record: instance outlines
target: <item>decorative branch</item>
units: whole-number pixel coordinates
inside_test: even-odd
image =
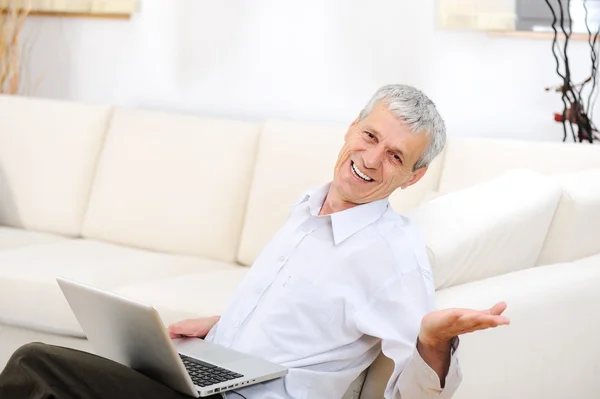
[[[19,41],[19,36],[23,28],[25,21],[31,10],[31,1],[27,1],[27,6],[21,6],[16,4],[15,0],[9,0],[8,7],[5,12],[0,12],[0,93],[9,94],[19,94],[19,88],[21,77],[21,51]]]
[[[560,29],[565,38],[560,59],[557,54],[558,42],[558,30],[556,25],[559,20],[557,14],[549,0],[545,0],[553,17],[552,28],[554,34],[552,44],[552,50],[556,65],[556,72],[562,80],[562,84],[554,90],[560,92],[563,105],[562,114],[555,114],[555,120],[563,124],[563,141],[567,140],[567,123],[574,141],[588,141],[592,144],[595,139],[599,141],[598,131],[590,117],[598,94],[597,83],[598,66],[600,62],[596,45],[600,45],[599,37],[600,33],[600,26],[593,35],[589,26],[587,0],[583,0],[583,5],[585,12],[585,20],[591,54],[591,61],[592,65],[591,76],[578,85],[573,84],[571,77],[570,61],[568,55],[568,45],[572,33],[571,0],[566,0],[568,29],[565,26],[565,19],[564,4],[562,0],[557,0],[560,18]],[[590,81],[592,84],[586,107],[582,94],[586,86]],[[564,75],[561,71],[561,60],[564,65]],[[574,131],[577,126],[577,133]]]
[[[557,55],[556,51],[557,45],[558,32],[556,28],[557,17],[555,12],[549,0],[545,0],[552,14],[553,19],[552,24],[552,30],[554,31],[554,35],[552,45],[552,52],[555,59],[556,67],[556,73],[562,78],[563,82],[563,88],[566,81],[566,77],[560,73],[560,62]],[[566,116],[567,102],[566,102],[564,90],[561,90],[561,99],[563,103],[563,109],[562,120],[561,120],[563,128],[563,141],[565,141],[567,136],[566,125]]]

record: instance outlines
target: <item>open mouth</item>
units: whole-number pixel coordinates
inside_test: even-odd
[[[360,170],[352,160],[351,163],[351,169],[353,174],[358,178],[363,181],[367,182],[371,182],[374,180],[373,179]]]

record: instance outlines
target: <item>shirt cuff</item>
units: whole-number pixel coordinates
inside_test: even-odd
[[[450,365],[445,380],[445,385],[442,389],[440,379],[436,372],[423,360],[416,346],[414,351],[412,360],[415,366],[414,375],[423,389],[428,390],[434,390],[444,394],[448,392],[448,398],[452,396],[462,381],[462,375],[456,352],[457,352],[459,343],[458,337],[455,337],[451,344],[451,356]],[[447,396],[443,395],[442,398]]]

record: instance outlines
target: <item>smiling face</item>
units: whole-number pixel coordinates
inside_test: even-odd
[[[336,197],[337,202],[358,205],[382,199],[387,197],[398,188],[404,189],[418,181],[426,171],[426,167],[413,171],[414,166],[425,150],[429,142],[429,138],[424,134],[415,134],[396,116],[382,103],[377,103],[372,110],[364,119],[353,122],[345,136],[345,143],[339,154],[335,168],[331,191]]]

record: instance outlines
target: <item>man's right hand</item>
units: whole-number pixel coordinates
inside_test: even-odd
[[[170,337],[174,338],[191,337],[204,338],[210,330],[219,320],[221,316],[214,316],[212,317],[183,320],[169,325],[168,330]]]

